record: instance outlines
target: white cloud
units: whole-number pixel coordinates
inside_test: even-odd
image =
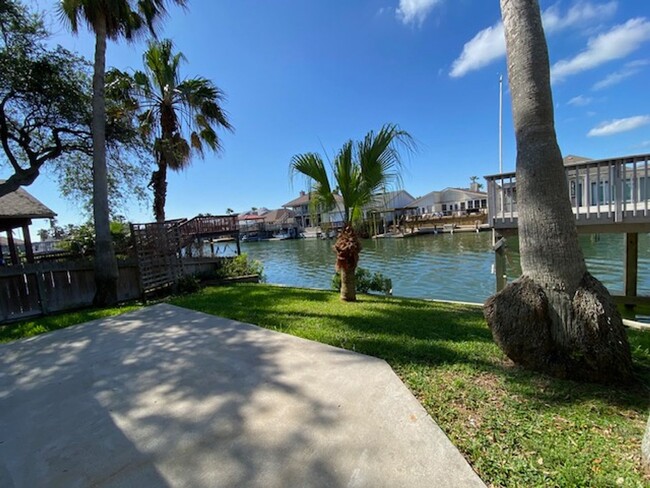
[[[604,122],[589,131],[587,135],[591,137],[607,136],[623,132],[630,131],[645,125],[650,124],[650,115],[643,115],[639,116],[635,116],[627,118],[613,120]]]
[[[470,72],[481,68],[504,56],[506,52],[503,23],[499,21],[494,25],[482,30],[464,45],[461,55],[453,62],[450,76],[454,78],[461,77]],[[614,14],[617,7],[617,2],[613,1],[604,4],[598,5],[587,2],[580,2],[569,9],[566,14],[562,15],[558,4],[551,6],[542,13],[542,19],[546,33],[550,35],[568,28],[588,23],[594,20],[601,20]]]
[[[460,56],[453,62],[450,76],[453,78],[461,77],[471,71],[479,69],[489,64],[495,60],[505,55],[505,44],[503,24],[500,22],[481,31],[472,39],[466,43]]]
[[[580,95],[571,99],[567,102],[569,106],[570,105],[580,107],[589,105],[593,100],[592,98],[586,97],[582,95]]]
[[[642,68],[650,63],[648,60],[637,60],[625,64],[625,66],[620,70],[612,73],[605,77],[605,78],[594,84],[592,90],[600,90],[617,84],[628,78],[633,76],[640,72]]]
[[[573,58],[559,61],[553,65],[551,72],[553,80],[557,81],[567,77],[596,67],[612,60],[624,58],[640,47],[642,43],[650,39],[650,23],[644,18],[629,19],[625,24],[617,25],[609,31],[589,40],[587,49]]]
[[[436,5],[442,2],[442,0],[399,0],[399,6],[396,10],[397,17],[405,24],[416,23],[421,24]]]
[[[559,3],[552,6],[545,10],[543,14],[543,23],[546,34],[551,34],[573,26],[583,24],[592,20],[596,20],[611,17],[617,10],[617,1],[611,1],[607,3],[598,5],[587,2],[580,2],[571,7],[564,16],[561,15]]]

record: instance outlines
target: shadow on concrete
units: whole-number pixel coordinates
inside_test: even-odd
[[[162,305],[109,319],[104,319],[0,347],[0,485],[4,487],[21,486],[183,486],[203,487],[226,486],[340,486],[348,482],[336,468],[339,456],[363,457],[343,438],[319,453],[310,452],[314,439],[324,435],[337,424],[337,399],[324,403],[300,384],[310,378],[288,379],[287,369],[310,365],[309,346],[282,365],[277,362],[283,336],[270,341],[255,328]],[[340,361],[355,362],[358,357],[351,353]],[[284,415],[296,422],[282,423]]]

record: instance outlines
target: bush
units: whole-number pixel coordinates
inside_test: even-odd
[[[176,283],[176,293],[181,294],[190,294],[199,291],[201,287],[198,277],[191,275],[183,275]]]
[[[387,295],[392,295],[392,280],[377,272],[373,273],[363,268],[357,267],[355,274],[355,288],[358,293],[369,293],[370,291],[374,291],[384,293]],[[332,288],[335,290],[340,291],[341,285],[341,280],[340,273],[337,272],[332,279]]]
[[[221,279],[238,277],[250,275],[260,275],[260,281],[263,281],[263,264],[257,260],[248,260],[248,254],[244,253],[238,256],[224,260],[223,264],[215,271],[215,277]]]

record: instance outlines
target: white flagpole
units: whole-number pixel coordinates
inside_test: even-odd
[[[503,109],[503,78],[500,74],[499,85],[499,173],[502,174],[503,172],[503,162],[502,139],[502,131]]]

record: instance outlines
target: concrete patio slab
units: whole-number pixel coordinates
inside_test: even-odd
[[[163,304],[0,346],[0,487],[283,487],[484,487],[470,466],[384,361],[246,324]]]

